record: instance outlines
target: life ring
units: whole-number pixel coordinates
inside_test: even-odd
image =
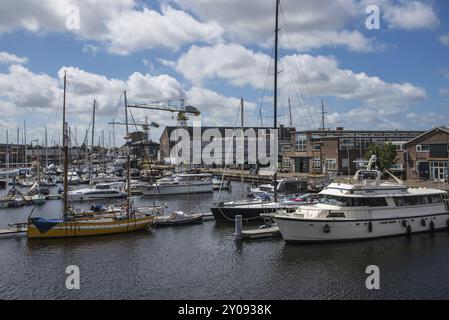
[[[406,229],[407,235],[411,235],[412,230],[410,225],[408,225]]]
[[[373,226],[371,220],[368,224],[368,231],[371,233],[373,230]]]
[[[435,227],[435,225],[433,221],[432,220],[429,224],[429,227],[431,231],[434,231]]]
[[[328,232],[329,234],[331,230],[329,225],[327,224],[326,224],[323,229],[324,233],[328,234]]]
[[[407,222],[408,221],[404,220],[402,221],[402,225],[404,228],[407,227]]]
[[[426,226],[426,222],[424,218],[421,219],[421,224],[423,227]]]

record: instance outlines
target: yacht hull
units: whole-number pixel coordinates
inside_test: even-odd
[[[262,219],[261,214],[274,214],[278,210],[290,210],[294,211],[295,206],[293,210],[292,207],[286,207],[277,205],[273,205],[273,203],[259,203],[261,204],[242,205],[234,206],[212,207],[211,211],[214,217],[215,221],[226,222],[234,222],[237,215],[241,215],[243,221],[247,221],[259,219]]]
[[[274,219],[278,226],[284,240],[288,242],[327,242],[348,241],[363,240],[425,232],[430,232],[443,229],[447,229],[449,225],[449,211],[444,213],[421,215],[407,217],[363,220],[331,219],[322,219],[318,220],[306,219],[302,219],[297,217],[277,215]]]
[[[155,217],[147,216],[141,218],[120,220],[100,221],[91,221],[87,220],[67,222],[54,222],[52,226],[47,230],[43,229],[41,225],[40,228],[34,223],[30,219],[28,223],[27,237],[30,239],[57,238],[70,238],[91,236],[115,234],[130,232],[141,230],[151,227]]]
[[[164,185],[156,187],[152,187],[151,189],[144,191],[144,196],[169,195],[179,194],[200,193],[207,193],[213,191],[212,184],[193,184],[191,185]]]
[[[91,201],[98,200],[119,199],[123,199],[127,197],[126,193],[121,193],[113,195],[109,194],[104,194],[88,195],[80,193],[76,193],[72,194],[68,193],[68,201]]]

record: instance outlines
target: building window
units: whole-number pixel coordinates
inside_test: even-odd
[[[353,149],[354,145],[354,139],[352,138],[341,138],[340,141],[340,150],[346,150]]]
[[[359,149],[368,149],[371,142],[370,138],[357,138],[356,141],[356,148]]]
[[[284,158],[283,161],[283,167],[286,168],[290,168],[291,166],[291,159],[289,158]]]
[[[342,159],[342,168],[348,168],[349,166],[349,159]]]
[[[290,152],[291,150],[291,146],[290,145],[287,145],[283,146],[283,151],[286,152]]]
[[[385,140],[385,138],[372,138],[372,143],[375,144],[384,144]]]
[[[315,169],[321,169],[321,159],[319,158],[313,158],[312,161],[312,168]]]
[[[321,145],[319,144],[314,144],[312,147],[313,150],[315,151],[319,151],[321,149]]]
[[[429,152],[430,150],[430,146],[428,145],[416,145],[416,151],[419,152]]]
[[[335,171],[337,170],[337,166],[336,159],[326,159],[325,162],[325,166],[326,170]]]
[[[303,151],[307,150],[307,137],[304,135],[297,135],[296,138],[296,150],[299,151]]]

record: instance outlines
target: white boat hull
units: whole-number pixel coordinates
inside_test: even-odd
[[[315,220],[311,219],[303,219],[296,217],[278,215],[274,217],[284,240],[288,242],[326,242],[341,241],[360,240],[402,235],[421,232],[428,232],[448,228],[449,224],[449,212],[443,213],[422,215],[406,217],[364,220],[332,219],[319,219]],[[370,222],[372,227],[370,231]],[[327,228],[328,232],[324,232]],[[431,223],[433,221],[433,228]]]
[[[110,194],[104,194],[88,195],[80,193],[76,193],[70,194],[69,192],[68,197],[68,201],[89,201],[107,199],[121,199],[126,198],[126,193],[121,193],[112,195]]]
[[[213,192],[212,183],[208,184],[203,184],[181,185],[163,185],[158,187],[154,186],[150,189],[144,192],[144,196],[165,195],[183,194],[196,193],[204,193]]]

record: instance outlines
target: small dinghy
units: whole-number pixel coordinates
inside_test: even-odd
[[[170,226],[185,225],[198,223],[202,223],[203,215],[204,214],[195,213],[189,214],[191,213],[185,213],[181,211],[176,211],[166,216],[160,216],[155,218],[155,227]]]

